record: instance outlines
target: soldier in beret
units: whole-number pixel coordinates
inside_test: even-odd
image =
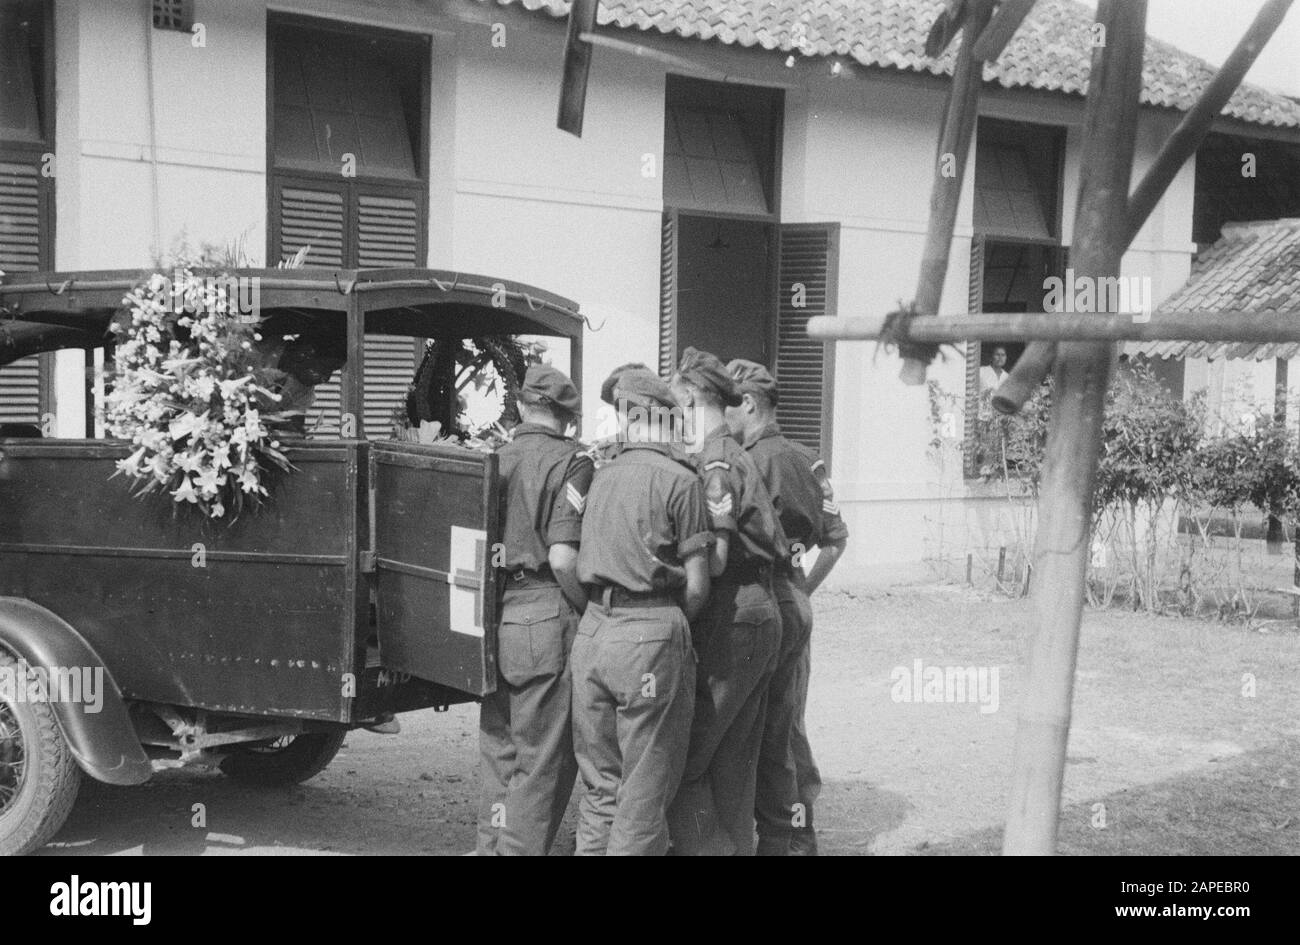
[[[756,777],[769,680],[775,666],[781,639],[780,615],[771,588],[772,567],[785,548],[777,515],[757,467],[727,427],[724,410],[742,401],[731,377],[717,356],[687,347],[670,385],[695,437],[687,447],[704,484],[709,523],[716,539],[711,564],[713,588],[707,609],[695,631],[701,662],[690,750],[682,783],[669,815],[675,853],[686,855],[754,855]]]
[[[578,577],[588,586],[591,601],[581,621],[572,653],[574,744],[585,789],[579,808],[578,855],[663,855],[670,841],[664,814],[685,766],[694,703],[696,668],[688,621],[698,614],[709,594],[709,549],[712,541],[701,484],[694,470],[671,457],[669,442],[674,402],[666,383],[647,370],[631,369],[619,373],[611,393],[619,409],[621,449],[596,472],[588,499],[578,560]]]
[[[824,463],[813,451],[782,436],[774,416],[779,396],[776,381],[764,366],[748,360],[734,360],[727,366],[741,395],[741,403],[726,410],[728,424],[757,465],[777,509],[788,546],[777,565],[773,584],[782,618],[782,639],[779,657],[769,687],[768,707],[759,764],[756,814],[758,823],[760,855],[816,855],[816,841],[813,825],[813,805],[822,783],[810,750],[804,720],[808,689],[812,619],[809,596],[820,585],[844,551],[848,533],[837,507]],[[811,573],[805,573],[802,558],[816,546],[821,549]]]
[[[645,364],[638,362],[629,362],[614,369],[603,383],[601,389],[600,397],[603,402],[611,406],[615,406],[614,392],[618,379],[623,372],[631,370],[651,371]]]
[[[607,428],[603,422],[597,438],[591,447],[590,454],[598,465],[602,465],[612,459],[620,449],[620,434],[617,430],[606,433]],[[622,374],[630,370],[651,372],[647,366],[639,362],[630,362],[614,369],[601,385],[600,400],[617,410],[615,399],[615,385]]]
[[[481,795],[477,847],[478,855],[544,855],[550,848],[571,795],[577,769],[572,745],[570,651],[580,615],[587,605],[586,592],[576,576],[583,517],[593,473],[592,462],[565,432],[579,414],[581,399],[569,377],[551,366],[529,366],[519,397],[522,422],[514,428],[512,440],[498,451],[501,483],[504,589],[498,633],[497,689],[483,699],[480,718]]]

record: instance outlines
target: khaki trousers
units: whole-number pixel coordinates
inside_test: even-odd
[[[577,768],[572,747],[570,653],[578,618],[557,586],[532,586],[505,591],[498,641],[498,682],[496,690],[482,700],[480,716],[480,769],[481,795],[476,847],[479,855],[544,855],[549,851],[571,796]]]
[[[687,621],[678,606],[608,607],[593,599],[580,623],[572,652],[574,746],[585,790],[579,805],[577,855],[663,855],[667,849],[669,837],[664,815],[684,769],[694,703],[696,668]]]

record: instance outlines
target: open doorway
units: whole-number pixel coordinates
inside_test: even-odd
[[[677,334],[678,352],[692,346],[715,353],[725,360],[738,357],[769,364],[773,318],[773,224],[763,221],[721,218],[683,213],[679,215],[678,256]]]
[[[740,357],[771,364],[776,333],[776,229],[779,218],[779,150],[783,102],[780,90],[714,82],[669,75],[666,87],[664,156],[665,276],[660,366],[667,371],[687,346],[709,350],[724,359]]]

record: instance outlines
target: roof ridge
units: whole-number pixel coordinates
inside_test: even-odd
[[[1244,221],[1224,221],[1220,228],[1225,236],[1232,232],[1257,230],[1261,231],[1287,229],[1300,229],[1300,218],[1277,218],[1271,219]]]

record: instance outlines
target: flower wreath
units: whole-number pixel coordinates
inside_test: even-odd
[[[112,390],[106,398],[105,423],[111,435],[131,442],[135,451],[117,463],[117,472],[138,483],[137,496],[164,490],[179,506],[192,505],[212,519],[239,514],[247,503],[256,508],[268,494],[268,475],[292,469],[274,432],[285,416],[274,411],[277,395],[272,392],[281,372],[267,366],[255,342],[261,341],[256,317],[240,313],[232,298],[236,293],[233,277],[202,277],[183,267],[169,278],[159,272],[128,294],[112,329],[117,338]]]

